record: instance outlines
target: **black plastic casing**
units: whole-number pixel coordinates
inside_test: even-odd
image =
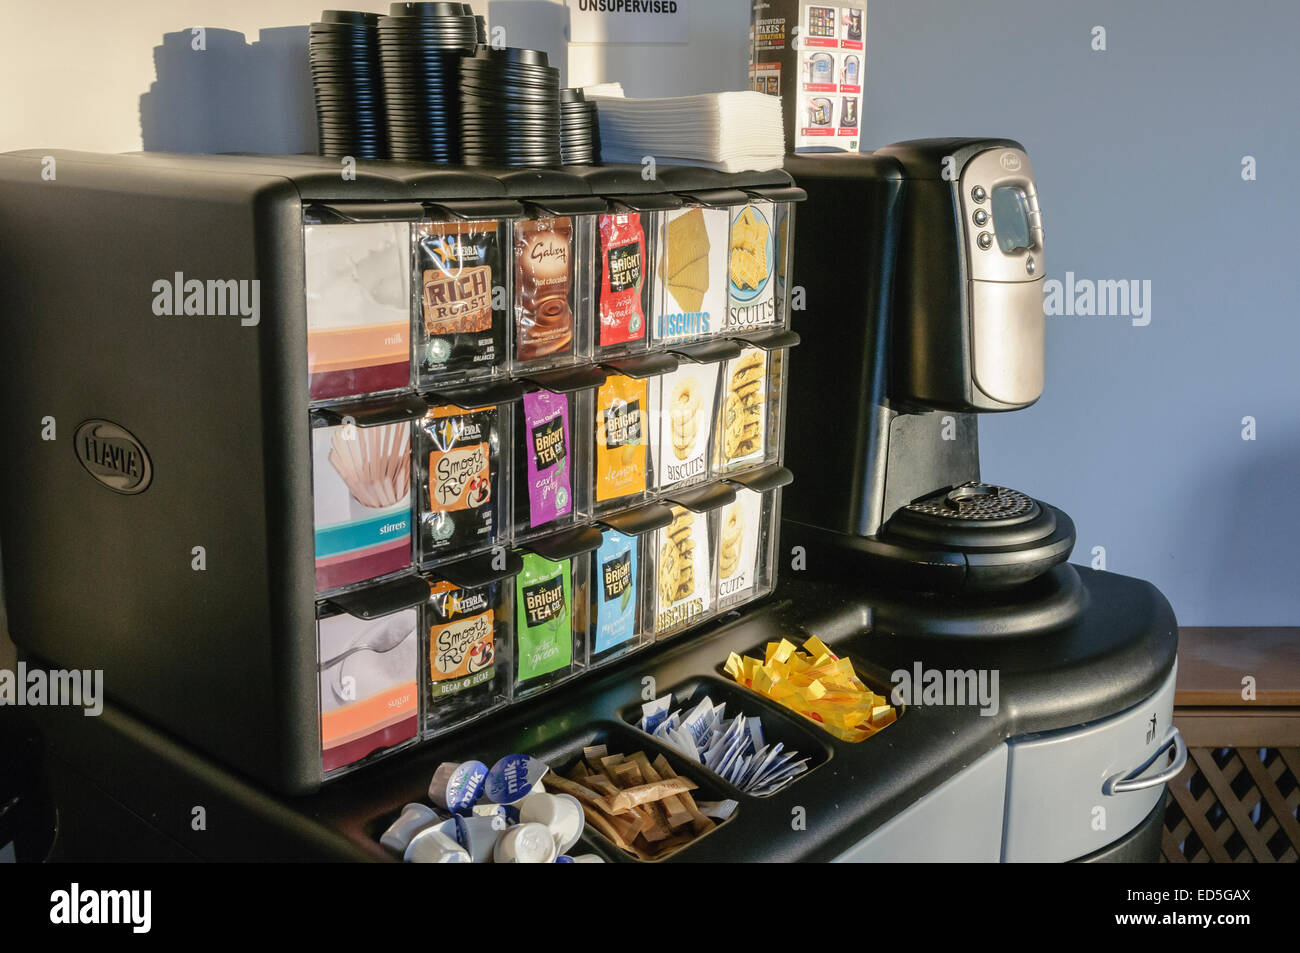
[[[907,183],[899,213],[899,247],[893,284],[894,306],[891,397],[897,406],[957,412],[983,412],[1019,409],[993,401],[976,387],[972,371],[970,278],[960,191],[963,169],[974,156],[995,148],[1024,148],[1014,140],[987,138],[942,138],[905,141],[877,150],[874,155],[898,160]]]
[[[798,239],[793,249],[792,280],[795,296],[804,295],[804,308],[791,307],[791,327],[800,334],[801,346],[790,351],[785,459],[796,462],[798,481],[783,498],[783,518],[823,526],[845,534],[870,535],[880,526],[888,445],[892,285],[899,240],[898,219],[906,187],[899,162],[874,154],[841,154],[787,157],[786,167],[810,196],[799,208]]]
[[[412,209],[441,200],[519,199],[790,186],[784,171],[730,175],[700,168],[660,167],[655,181],[644,180],[640,167],[611,166],[564,170],[470,170],[394,162],[341,162],[312,156],[105,155],[44,149],[0,155],[0,283],[6,294],[0,385],[13,430],[9,461],[0,470],[0,540],[11,635],[27,656],[66,668],[103,669],[106,695],[118,705],[241,772],[287,793],[311,791],[321,783],[313,560],[314,553],[302,223],[305,204],[347,202]],[[126,496],[96,482],[73,453],[73,434],[89,418],[125,427],[149,456],[153,479],[143,492]],[[178,272],[187,278],[260,281],[260,322],[244,327],[238,317],[167,317],[154,314],[155,281],[171,282]]]

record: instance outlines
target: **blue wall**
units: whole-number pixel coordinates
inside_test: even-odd
[[[1300,216],[1300,4],[1285,2],[1129,2],[1047,3],[1040,0],[869,0],[864,148],[931,135],[994,135],[1021,140],[1035,165],[1044,213],[1048,278],[1150,279],[1151,322],[1138,328],[1126,317],[1048,317],[1047,386],[1042,400],[1024,412],[981,417],[983,475],[1057,504],[1073,516],[1079,533],[1074,560],[1088,563],[1093,546],[1104,546],[1108,570],[1148,578],[1168,595],[1183,625],[1300,625],[1300,418],[1300,270],[1296,265]],[[1243,182],[1241,161],[1247,154],[1257,159],[1257,181]],[[1092,27],[1105,26],[1107,51],[1092,52]],[[1257,440],[1242,440],[1243,416],[1256,418]]]

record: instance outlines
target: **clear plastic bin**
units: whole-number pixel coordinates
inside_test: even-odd
[[[587,634],[587,659],[590,666],[602,665],[654,643],[650,567],[653,562],[652,547],[657,531],[668,525],[673,517],[669,507],[652,503],[610,518],[607,523],[600,525],[601,540],[591,559],[590,601]]]
[[[508,368],[511,318],[507,296],[512,229],[510,220],[492,218],[467,220],[442,209],[435,209],[415,230],[414,248],[416,283],[413,306],[413,335],[418,387],[441,387],[500,374]],[[473,210],[461,208],[468,215]]]
[[[376,422],[360,408],[313,412],[311,422],[316,591],[322,593],[343,589],[406,570],[411,566],[413,513],[411,485],[412,421]]]
[[[722,332],[729,335],[743,334],[775,327],[779,323],[778,306],[779,267],[778,242],[779,233],[774,203],[763,199],[752,198],[747,203],[730,208],[730,233],[728,251],[728,308]]]
[[[654,429],[652,449],[654,487],[659,496],[670,495],[675,490],[705,482],[711,477],[717,412],[717,396],[723,358],[694,360],[688,358],[681,361],[675,370],[662,374],[652,382],[651,401]],[[725,354],[734,354],[739,349],[733,348]]]
[[[657,369],[676,368],[676,360],[668,355],[653,355],[622,362],[628,373],[622,373],[619,367],[607,366],[610,375],[592,394],[592,458],[590,498],[593,512],[598,515],[638,505],[649,498],[656,485],[652,447],[655,423],[652,407],[652,395],[657,389]]]
[[[490,388],[445,392],[430,397],[427,413],[417,422],[415,454],[419,565],[422,569],[487,550],[508,537],[509,474],[506,464],[509,453],[513,402],[518,399],[519,389],[503,384]]]
[[[412,383],[411,352],[411,221],[355,222],[331,209],[313,206],[308,211],[303,228],[309,400],[313,403],[347,399],[408,388]]]
[[[521,699],[552,688],[581,671],[585,665],[583,650],[588,622],[587,614],[590,573],[590,554],[600,543],[600,531],[591,527],[584,527],[534,541],[521,551],[522,567],[515,579],[514,673],[512,698]]]
[[[652,577],[655,599],[653,630],[657,639],[695,626],[714,616],[717,611],[717,586],[715,548],[713,544],[713,512],[735,501],[735,489],[727,484],[717,483],[676,493],[667,501],[674,521],[655,532],[652,550]]]
[[[424,700],[423,737],[429,738],[496,711],[509,703],[513,662],[514,578],[523,566],[518,556],[503,549],[449,565],[425,577],[431,595],[424,609],[421,649],[421,681]]]
[[[715,510],[712,532],[714,558],[717,569],[718,611],[724,611],[765,596],[774,589],[776,573],[776,544],[779,534],[781,488],[793,480],[791,472],[777,465],[752,471],[731,480],[735,489],[735,500]]]
[[[656,242],[655,268],[653,273],[655,310],[652,332],[655,345],[663,347],[709,337],[723,332],[728,303],[728,255],[730,212],[727,207],[716,207],[689,199],[683,208],[663,212]]]
[[[333,604],[318,605],[316,626],[319,678],[320,731],[323,775],[328,779],[418,741],[420,733],[420,697],[417,683],[422,605],[414,605],[372,618],[350,613]]]
[[[591,354],[598,361],[643,351],[649,346],[651,324],[655,309],[653,269],[655,243],[661,212],[633,207],[626,202],[611,202],[609,210],[596,218],[592,280],[593,310]]]
[[[793,287],[791,278],[793,255],[795,223],[795,201],[777,201],[775,204],[776,252],[776,305],[777,327],[790,328]]]
[[[591,481],[591,385],[604,380],[604,372],[590,369],[565,381],[554,382],[552,386],[572,388],[561,392],[529,383],[520,401],[513,406],[511,534],[514,541],[531,539],[569,527],[588,516]]]
[[[529,205],[530,217],[514,222],[512,257],[513,356],[512,365],[516,373],[525,376],[539,370],[580,362],[589,356],[594,214],[566,214]],[[594,198],[552,202],[557,207],[603,208],[603,202]]]

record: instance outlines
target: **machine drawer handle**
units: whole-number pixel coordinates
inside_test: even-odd
[[[1107,778],[1102,787],[1103,795],[1112,796],[1162,785],[1174,779],[1183,769],[1187,761],[1188,751],[1184,740],[1176,726],[1172,726],[1157,750],[1140,766],[1130,771],[1117,774]],[[1147,777],[1138,777],[1168,751],[1172,745],[1176,754],[1171,764],[1157,773]]]

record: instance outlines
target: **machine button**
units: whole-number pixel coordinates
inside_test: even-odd
[[[987,224],[989,217],[988,213],[984,209],[980,208],[981,209],[976,209],[973,215],[973,220],[976,226],[981,227]]]
[[[1033,276],[1036,271],[1036,264],[1034,258],[1031,256],[1027,256],[1025,264],[1026,270],[1028,275]]]
[[[981,249],[987,249],[991,247],[992,243],[992,235],[987,232],[981,232],[976,240]]]
[[[977,185],[972,190],[972,199],[977,203],[981,203],[985,201],[988,195],[982,186]]]

